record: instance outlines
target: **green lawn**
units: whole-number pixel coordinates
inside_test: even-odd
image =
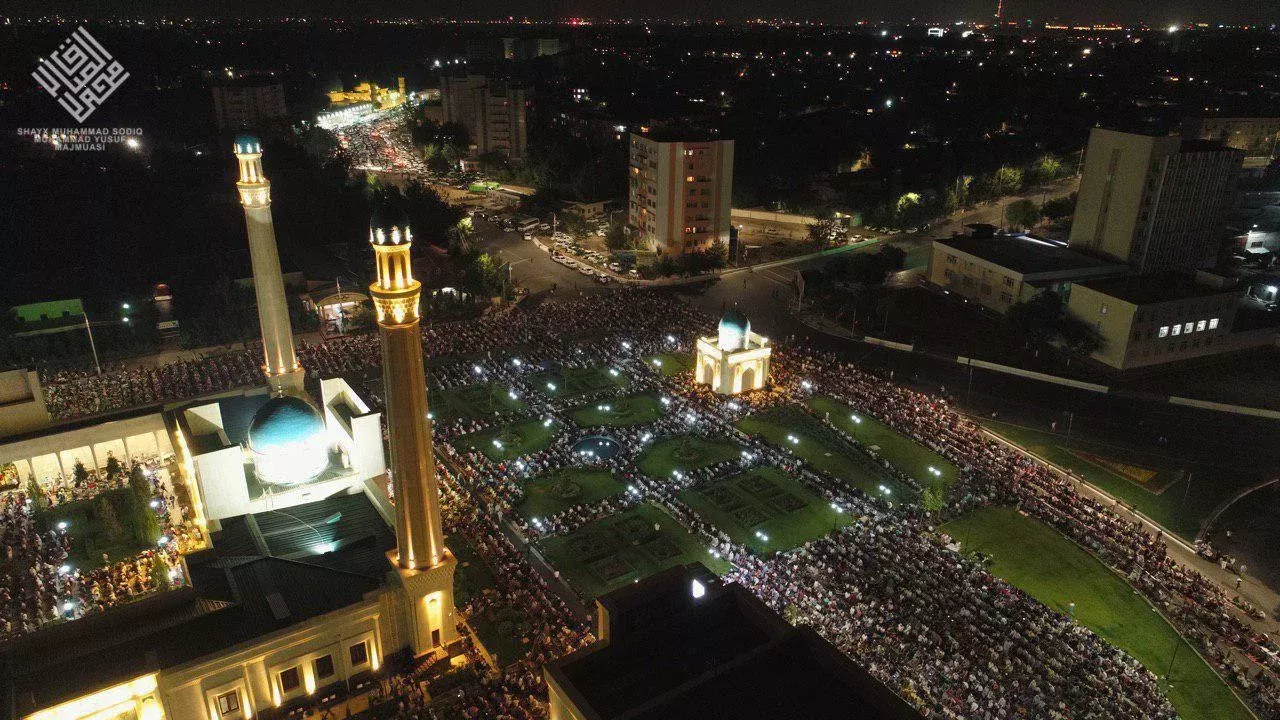
[[[496,412],[513,412],[525,409],[527,405],[518,398],[513,399],[510,395],[512,388],[500,383],[484,383],[484,384],[429,390],[429,404],[433,417],[437,419],[460,419],[469,420],[490,417]]]
[[[489,607],[486,612],[467,618],[468,622],[486,649],[504,665],[523,657],[528,647],[519,642],[521,633],[534,627],[523,608],[512,604],[500,602]],[[455,603],[463,606],[472,597],[497,590],[496,580],[492,570],[466,539],[460,536],[453,535],[446,538],[446,545],[459,561],[454,577]]]
[[[67,563],[73,567],[86,570],[103,566],[103,554],[107,555],[110,562],[119,562],[136,556],[143,551],[154,548],[159,535],[159,526],[154,512],[136,498],[128,487],[105,491],[92,498],[63,503],[35,513],[35,521],[40,532],[50,531],[63,522],[67,523],[70,546]]]
[[[1189,540],[1194,539],[1202,520],[1216,507],[1239,488],[1254,484],[1259,479],[1245,473],[1231,472],[1222,468],[1203,466],[1178,465],[1175,461],[1113,446],[1073,439],[1067,442],[1064,433],[1053,433],[985,419],[982,425],[1008,440],[1078,475],[1110,494],[1136,506],[1139,510],[1169,530]],[[1074,454],[1072,450],[1152,469],[1162,473],[1155,480],[1163,480],[1185,468],[1191,470],[1191,484],[1188,489],[1184,475],[1171,480],[1158,495],[1126,477]]]
[[[851,521],[850,514],[837,512],[829,502],[811,492],[777,468],[763,467],[680,492],[679,498],[738,543],[749,547],[761,554],[790,549],[822,536]],[[760,532],[767,540],[756,535]]]
[[[959,478],[959,469],[944,457],[863,412],[825,396],[814,396],[807,401],[808,406],[820,413],[828,413],[832,423],[868,447],[876,446],[879,455],[926,487],[945,487]],[[930,469],[935,469],[942,474],[938,476]]]
[[[553,515],[575,504],[586,503],[595,503],[625,490],[625,485],[614,477],[611,470],[592,468],[565,468],[524,482],[525,497],[518,507],[518,511],[526,520],[537,517],[544,518]]]
[[[652,366],[664,377],[671,377],[683,372],[691,370],[695,361],[693,355],[688,353],[665,353],[657,355],[646,357],[645,362]]]
[[[587,427],[598,426],[625,427],[656,422],[662,415],[662,405],[656,396],[649,394],[643,394],[624,397],[606,399],[584,405],[572,411],[571,416],[579,426]]]
[[[639,457],[637,464],[641,471],[655,478],[667,478],[676,469],[694,469],[739,457],[742,449],[739,445],[726,439],[716,438],[703,438],[692,435],[677,435],[658,440]]]
[[[510,460],[520,456],[541,450],[547,446],[558,430],[557,425],[546,426],[541,418],[527,421],[512,423],[491,428],[459,437],[453,441],[453,445],[461,451],[477,448],[492,460],[500,462]]]
[[[888,474],[865,455],[835,439],[830,430],[795,406],[785,406],[743,418],[737,426],[745,432],[760,435],[771,444],[789,449],[817,469],[836,477],[874,497],[886,497],[893,500],[913,501],[918,496],[914,489],[889,478]]]
[[[662,509],[651,504],[644,504],[632,509],[586,525],[567,535],[544,539],[538,542],[540,550],[570,584],[585,598],[593,598],[644,578],[664,569],[699,561],[720,575],[730,568],[725,561],[713,557],[706,546],[690,534]]]
[[[537,374],[529,378],[531,385],[541,392],[550,396],[571,398],[615,388],[626,387],[629,383],[628,377],[616,368],[606,368],[590,367],[584,368],[562,367],[557,369]]]
[[[1065,613],[1073,601],[1077,620],[1111,643],[1130,654],[1157,675],[1167,674],[1176,644],[1184,643],[1172,665],[1172,686],[1163,688],[1184,720],[1250,720],[1252,716],[1207,664],[1201,660],[1166,621],[1140,596],[1125,581],[1071,541],[1043,523],[1023,516],[1012,508],[988,508],[976,510],[942,528],[962,543],[965,551],[980,551],[995,558],[990,570],[1053,609]]]

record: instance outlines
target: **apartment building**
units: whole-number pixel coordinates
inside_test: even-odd
[[[729,243],[734,144],[732,139],[720,139],[712,132],[646,128],[630,134],[629,190],[628,223],[645,243],[659,252],[677,255],[710,248],[717,243]]]
[[[482,75],[473,74],[462,76],[442,76],[441,81],[442,121],[458,123],[465,128],[470,136],[475,155],[499,152],[513,159],[523,158],[527,151],[526,111],[529,100],[527,91],[523,88]]]

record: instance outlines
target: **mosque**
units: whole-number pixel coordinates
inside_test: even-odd
[[[101,468],[110,454],[120,459],[143,454],[168,458],[177,494],[186,494],[210,546],[181,556],[183,587],[149,595],[132,603],[41,630],[0,647],[0,704],[5,718],[32,720],[122,719],[127,720],[242,720],[287,717],[294,708],[368,688],[388,668],[430,655],[443,659],[459,655],[452,587],[456,560],[444,543],[419,326],[420,284],[413,278],[409,255],[413,235],[403,216],[381,211],[371,219],[369,240],[377,262],[377,280],[370,288],[382,342],[385,412],[377,411],[342,378],[319,379],[317,393],[307,393],[304,371],[296,360],[271,216],[271,196],[259,139],[243,135],[234,142],[264,348],[264,388],[167,409],[64,428],[0,445],[0,460],[26,472],[61,471],[79,459]],[[388,422],[390,462],[383,447],[382,415]]]
[[[736,309],[728,309],[718,324],[718,336],[698,338],[696,347],[695,383],[709,385],[714,392],[729,395],[763,388],[768,378],[771,349],[766,338],[751,330],[750,322],[745,315]]]

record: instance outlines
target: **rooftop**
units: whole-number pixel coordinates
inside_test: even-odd
[[[186,556],[192,587],[157,594],[119,609],[53,627],[0,646],[0,662],[8,672],[0,684],[0,705],[11,709],[15,717],[162,668],[176,666],[361,601],[367,593],[378,587],[387,568],[385,552],[394,546],[394,535],[364,494],[334,497],[290,508],[287,513],[271,511],[224,520],[224,530],[213,535],[214,549]],[[329,552],[318,553],[320,543]]]
[[[793,628],[739,584],[722,585],[698,566],[676,567],[599,599],[609,623],[608,642],[576,653],[549,667],[547,671],[587,718],[603,720],[698,720],[709,717],[731,717],[741,720],[800,716],[814,720],[904,720],[920,718],[901,699],[808,628]],[[705,594],[695,599],[691,592],[694,579],[704,584]]]
[[[1072,250],[1062,244],[1019,235],[1013,236],[979,237],[961,236],[937,240],[935,242],[1024,275],[1030,275],[1096,268],[1114,268],[1120,272],[1121,266],[1113,262]]]
[[[1075,286],[1083,286],[1100,293],[1134,305],[1144,305],[1206,297],[1240,294],[1240,290],[1233,288],[1213,287],[1196,283],[1193,276],[1171,271],[1150,274],[1079,282]]]
[[[713,142],[728,139],[721,136],[718,130],[685,126],[639,126],[633,133],[656,142]]]

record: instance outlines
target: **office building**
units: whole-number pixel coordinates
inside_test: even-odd
[[[1275,322],[1264,311],[1251,307],[1243,291],[1233,283],[1225,285],[1202,281],[1189,274],[1168,271],[1146,275],[1080,282],[1074,285],[1067,306],[1070,315],[1089,324],[1101,337],[1103,344],[1091,357],[1116,370],[1128,370],[1274,344],[1276,337]]]
[[[265,121],[286,117],[288,113],[283,86],[280,82],[251,79],[217,83],[212,89],[215,120],[219,129],[257,127]]]
[[[441,77],[442,122],[460,124],[469,134],[474,153],[480,155],[491,152],[498,152],[512,159],[519,159],[527,153],[526,114],[528,95],[525,89],[481,75],[449,76]]]
[[[919,720],[921,716],[894,693],[808,627],[793,627],[739,584],[723,584],[701,565],[673,568],[597,599],[599,642],[545,667],[552,720],[703,720],[711,717],[750,720],[801,718],[808,720]]]
[[[1129,271],[1126,265],[1072,250],[1063,243],[1020,235],[985,237],[963,236],[933,241],[927,277],[934,286],[972,301],[1003,315],[1015,304],[1026,301],[1047,289],[1068,298],[1073,281],[1121,275]]]
[[[1127,264],[1139,274],[1168,270],[1192,270],[1213,264],[1225,239],[1225,219],[1243,157],[1242,151],[1211,142],[1197,140],[1185,141],[1177,136],[1149,136],[1096,128],[1091,133],[1069,242],[1072,249],[1083,249]]]
[[[1263,169],[1280,155],[1280,117],[1239,117],[1191,116],[1183,119],[1181,134],[1184,139],[1195,139],[1218,142],[1228,147],[1240,150],[1244,153],[1242,167],[1247,170]]]
[[[720,139],[710,132],[642,128],[630,134],[629,191],[628,223],[645,244],[658,252],[677,255],[696,250],[705,250],[718,243],[727,245],[729,239],[732,192],[734,140]]]

